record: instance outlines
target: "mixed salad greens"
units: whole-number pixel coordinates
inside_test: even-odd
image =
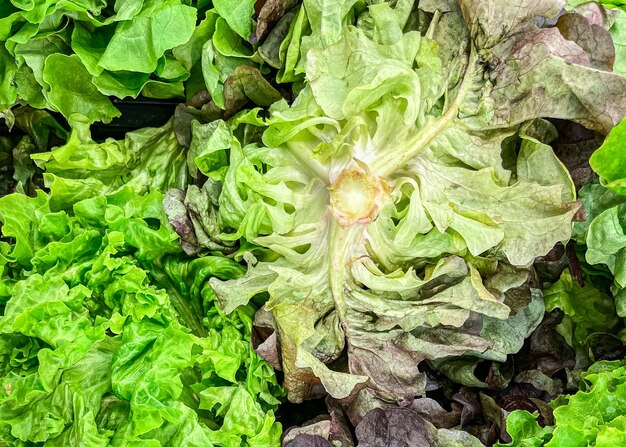
[[[135,0],[11,0],[0,5],[0,116],[7,127],[0,137],[0,446],[211,446],[366,447],[383,446],[615,446],[626,442],[626,331],[626,30],[626,4],[553,0]],[[93,137],[92,125],[125,118],[116,106],[138,96],[171,100],[176,108],[160,127],[136,129],[119,139]]]

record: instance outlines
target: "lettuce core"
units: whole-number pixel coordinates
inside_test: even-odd
[[[388,197],[391,191],[385,180],[379,177],[369,176],[367,166],[357,160],[353,160],[341,172],[330,188],[330,205],[333,212],[340,224],[345,227],[358,223],[364,223],[371,222],[377,217],[384,200]]]

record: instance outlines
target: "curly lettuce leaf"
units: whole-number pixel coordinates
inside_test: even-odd
[[[547,441],[551,439],[553,429],[550,427],[541,427],[536,420],[536,416],[524,410],[518,410],[510,413],[506,420],[506,430],[513,440],[507,444],[497,444],[499,447],[505,445],[509,447],[543,447]]]
[[[230,116],[249,101],[261,105],[281,97],[264,77],[269,72],[257,50],[261,42],[248,43],[254,27],[254,2],[217,1],[212,5],[181,0],[118,2],[104,1],[72,2],[15,3],[0,10],[0,111],[24,101],[36,108],[44,108],[59,112],[68,120],[82,117],[92,123],[98,121],[107,123],[121,114],[108,97],[121,98],[143,96],[155,98],[190,98],[207,88],[214,102]],[[265,23],[266,32],[272,31],[272,25]],[[241,66],[244,73],[235,72]]]
[[[546,311],[550,312],[557,308],[562,310],[565,315],[557,328],[558,332],[563,336],[569,345],[577,349],[579,367],[584,367],[589,363],[590,349],[590,335],[597,333],[614,333],[620,322],[616,310],[613,297],[597,288],[593,282],[593,277],[583,274],[584,285],[579,284],[572,276],[569,269],[565,269],[558,281],[544,291],[544,298],[546,306]]]
[[[51,202],[54,209],[70,207],[73,202],[102,194],[110,195],[120,192],[124,189],[140,194],[154,190],[164,191],[171,187],[181,188],[187,183],[189,176],[186,163],[187,150],[179,144],[174,131],[172,121],[159,128],[146,128],[127,133],[123,140],[108,139],[100,144],[92,140],[87,122],[75,120],[73,124],[73,129],[66,144],[55,148],[50,151],[36,154],[32,157],[40,168],[45,170],[44,178],[46,185],[52,192]]]
[[[555,423],[553,427],[540,427],[536,420],[536,416],[524,411],[514,411],[507,417],[507,429],[514,441],[508,444],[498,444],[499,446],[522,447],[573,447],[593,445],[603,447],[621,445],[626,439],[626,420],[623,415],[626,410],[626,369],[623,361],[602,361],[591,366],[588,371],[582,374],[581,388],[576,394],[563,396],[553,404]]]
[[[298,402],[314,395],[321,386],[335,398],[349,400],[364,388],[384,400],[402,402],[424,392],[426,379],[416,366],[426,360],[435,362],[453,356],[502,361],[521,347],[524,339],[540,322],[544,305],[529,280],[527,266],[570,235],[572,216],[578,211],[572,180],[549,146],[554,130],[542,117],[569,119],[605,133],[625,115],[626,107],[622,94],[626,79],[592,68],[588,52],[553,29],[537,29],[535,16],[554,16],[562,7],[560,0],[533,4],[521,0],[507,8],[484,8],[479,2],[467,1],[438,10],[432,17],[427,35],[405,30],[407,3],[371,5],[356,26],[341,27],[342,14],[332,17],[342,38],[316,43],[306,54],[306,84],[290,107],[282,101],[273,105],[262,143],[241,141],[239,133],[221,137],[209,161],[228,155],[228,167],[221,160],[204,174],[222,183],[217,220],[220,227],[219,239],[251,242],[268,250],[257,259],[250,257],[247,275],[235,281],[210,281],[227,314],[262,292],[270,295],[264,309],[271,311],[278,336],[289,399]]]
[[[272,368],[258,357],[250,345],[254,308],[247,306],[226,317],[218,308],[207,279],[216,275],[223,279],[236,278],[243,273],[240,265],[220,256],[191,260],[181,255],[176,236],[169,227],[160,205],[163,197],[156,189],[142,196],[128,189],[113,196],[96,195],[55,212],[50,210],[51,197],[40,191],[34,199],[16,193],[0,199],[1,234],[13,242],[0,244],[0,300],[3,310],[0,319],[0,435],[9,446],[39,443],[54,446],[78,445],[119,446],[150,444],[169,446],[279,446],[280,428],[273,416],[281,395]],[[210,406],[212,396],[231,395],[231,399],[220,398]]]

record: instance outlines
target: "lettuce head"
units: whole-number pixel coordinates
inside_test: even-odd
[[[249,266],[245,276],[231,280],[209,280],[224,311],[228,314],[257,296],[268,298],[256,322],[275,331],[258,350],[283,371],[289,399],[298,402],[325,392],[347,403],[366,395],[392,402],[405,402],[426,391],[427,377],[418,367],[425,360],[463,383],[474,384],[473,370],[479,360],[505,361],[507,355],[517,351],[544,315],[544,304],[528,270],[536,257],[545,255],[556,243],[570,238],[572,219],[579,209],[570,175],[548,146],[557,133],[546,117],[570,120],[605,134],[626,113],[626,79],[591,67],[590,55],[574,41],[565,39],[557,28],[538,28],[535,17],[554,17],[564,2],[513,0],[504,4],[474,0],[454,2],[402,1],[372,5],[364,9],[328,4],[328,14],[311,22],[311,32],[301,40],[307,47],[304,86],[290,106],[283,100],[272,105],[268,120],[246,116],[235,117],[263,130],[262,139],[250,139],[225,121],[196,126],[195,135],[206,143],[192,160],[208,178],[206,194],[194,186],[193,195],[205,198],[205,216],[211,223],[213,241],[240,241]],[[318,23],[339,23],[340,33],[316,40]],[[349,9],[357,26],[340,24]],[[187,195],[186,205],[199,204]]]

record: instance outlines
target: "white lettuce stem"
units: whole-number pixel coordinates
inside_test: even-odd
[[[355,248],[359,247],[359,240],[362,236],[365,226],[357,223],[346,228],[342,227],[336,219],[332,218],[328,234],[329,239],[328,243],[329,265],[328,264],[330,288],[335,304],[337,313],[344,331],[347,329],[346,287],[351,284],[349,268],[351,264],[351,260],[355,253]]]

